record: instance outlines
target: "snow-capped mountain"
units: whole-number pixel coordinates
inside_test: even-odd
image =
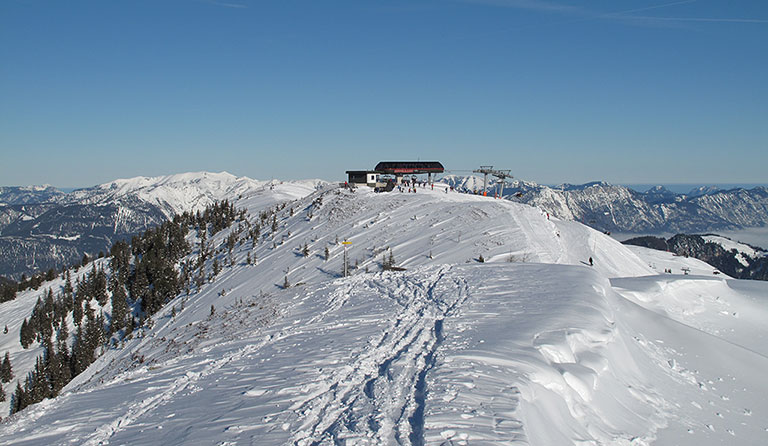
[[[268,193],[275,182],[254,180],[246,177],[237,177],[228,173],[198,172],[156,177],[140,177],[118,180],[66,194],[53,191],[49,188],[5,188],[0,197],[0,251],[4,254],[0,262],[0,275],[17,277],[22,273],[69,265],[81,259],[85,253],[91,256],[107,251],[116,240],[128,238],[185,211],[198,211],[215,202],[225,199],[236,201],[258,194]],[[291,182],[305,195],[326,182],[319,180]]]
[[[264,189],[274,182],[254,180],[246,177],[237,177],[228,173],[193,172],[159,177],[139,177],[117,180],[90,188],[77,190],[67,196],[63,202],[81,204],[99,204],[119,202],[127,197],[136,198],[158,208],[169,218],[178,213],[201,210],[214,203],[226,199],[234,201]],[[308,187],[309,191],[326,183],[321,180],[305,180],[292,183]]]
[[[764,226],[768,225],[768,188],[720,190],[715,188],[702,188],[694,195],[678,195],[660,186],[641,193],[627,187],[600,182],[596,182],[579,185],[564,184],[556,187],[550,187],[530,182],[514,181],[506,184],[504,196],[512,200],[536,206],[559,218],[579,221],[602,231],[623,232],[675,232],[698,233],[717,230]],[[448,177],[445,182],[467,191],[482,190],[482,179],[475,177]],[[489,180],[489,190],[495,189],[495,183]]]
[[[723,190],[715,186],[700,186],[702,187],[695,188],[688,192],[688,197],[696,197],[704,195],[714,194]]]
[[[7,205],[26,204],[36,204],[54,202],[66,194],[55,187],[48,185],[42,185],[40,186],[22,186],[18,187],[12,186],[0,186],[0,203]]]
[[[240,201],[249,215],[205,242],[213,258],[202,262],[209,280],[173,298],[128,339],[118,342],[65,387],[59,396],[31,406],[0,423],[0,439],[17,445],[112,444],[406,445],[461,444],[581,445],[586,444],[667,445],[764,444],[768,409],[766,401],[768,283],[736,280],[713,274],[714,268],[700,261],[639,247],[628,247],[580,223],[557,218],[539,209],[510,201],[452,192],[437,184],[434,190],[420,187],[416,193],[374,193],[365,187],[354,191],[329,186],[279,206],[255,195]],[[0,337],[0,353],[9,352],[18,377],[3,386],[8,393],[33,365],[39,343],[24,351],[19,344],[19,324],[48,286],[57,291],[63,283],[59,278],[0,306],[0,325],[8,323],[9,333]],[[242,237],[261,220],[264,224],[256,241]],[[381,272],[381,265],[391,257],[398,269]],[[342,278],[344,257],[349,257],[351,276]],[[193,247],[204,244],[192,231],[188,237]],[[212,274],[212,261],[227,265],[217,274]],[[109,317],[109,303],[100,309]]]

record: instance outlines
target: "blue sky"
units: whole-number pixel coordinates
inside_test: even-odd
[[[601,180],[617,183],[768,183],[768,1],[564,0],[256,1],[240,0],[65,1],[4,0],[0,4],[0,185],[52,184],[63,187],[88,186],[118,178],[204,170],[229,172],[258,179],[343,178],[345,170],[371,168],[380,160],[438,160],[458,174],[485,164],[512,171],[515,177],[547,184]]]

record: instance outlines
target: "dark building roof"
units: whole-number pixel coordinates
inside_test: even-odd
[[[431,173],[440,173],[444,172],[444,167],[440,162],[434,161],[384,161],[377,164],[374,170],[378,172],[392,174],[408,174]]]

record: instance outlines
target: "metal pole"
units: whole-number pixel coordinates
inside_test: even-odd
[[[347,249],[351,242],[345,240],[341,243],[344,245],[344,264],[343,271],[344,277],[348,277],[348,264]]]

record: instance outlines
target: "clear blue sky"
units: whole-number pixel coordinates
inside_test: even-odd
[[[92,185],[118,178],[204,170],[229,172],[258,179],[343,178],[346,169],[372,168],[379,160],[438,160],[456,172],[488,165],[510,170],[518,178],[545,183],[604,181],[615,183],[768,183],[768,1],[562,0],[258,1],[240,0],[63,1],[1,0],[0,5],[0,185],[51,184],[64,187]]]

